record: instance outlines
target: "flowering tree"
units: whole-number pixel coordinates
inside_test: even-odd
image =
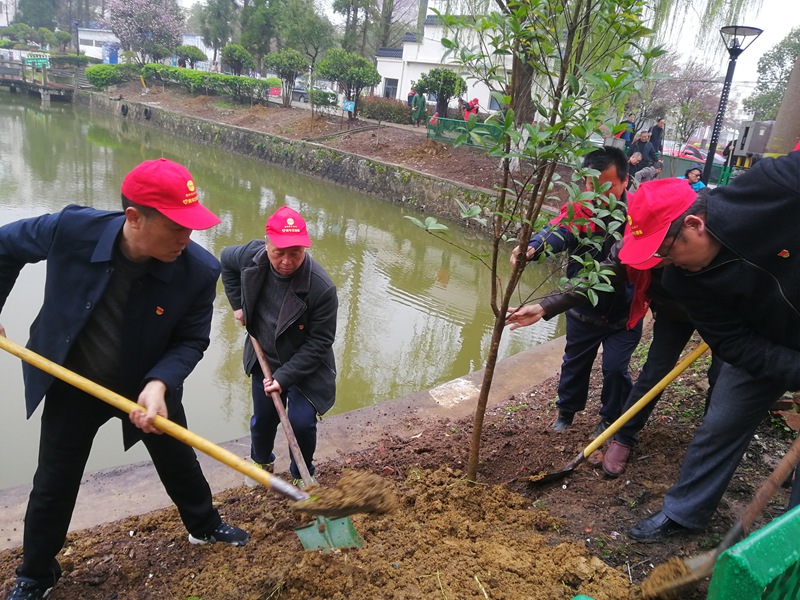
[[[175,0],[108,0],[112,30],[119,39],[123,48],[135,52],[139,61],[143,64],[150,61],[157,61],[170,55],[171,49],[181,44],[183,19],[182,11]]]

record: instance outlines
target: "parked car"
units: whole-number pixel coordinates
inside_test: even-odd
[[[707,151],[685,143],[678,152],[673,152],[672,155],[676,157],[695,161],[705,163],[707,159]],[[715,164],[725,164],[725,158],[718,153],[715,153],[713,160]]]
[[[308,91],[305,87],[297,86],[292,90],[292,101],[308,102]]]

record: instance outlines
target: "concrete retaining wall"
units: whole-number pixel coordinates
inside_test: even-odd
[[[403,167],[348,153],[316,143],[289,139],[278,136],[183,115],[145,104],[126,100],[113,100],[102,94],[90,92],[79,92],[75,97],[76,103],[146,125],[158,128],[173,135],[213,147],[250,156],[281,167],[333,182],[394,203],[413,207],[426,214],[455,221],[474,228],[479,226],[471,221],[468,225],[459,216],[456,198],[466,203],[483,203],[494,195],[484,190],[459,184]]]

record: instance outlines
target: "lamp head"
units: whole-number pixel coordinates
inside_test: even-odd
[[[720,28],[720,33],[724,44],[729,53],[731,58],[735,59],[761,34],[763,30],[759,28],[739,25],[733,25]]]

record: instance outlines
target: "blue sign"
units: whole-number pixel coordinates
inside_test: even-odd
[[[343,110],[346,111],[353,113],[354,111],[355,106],[355,102],[353,101],[343,101]]]

